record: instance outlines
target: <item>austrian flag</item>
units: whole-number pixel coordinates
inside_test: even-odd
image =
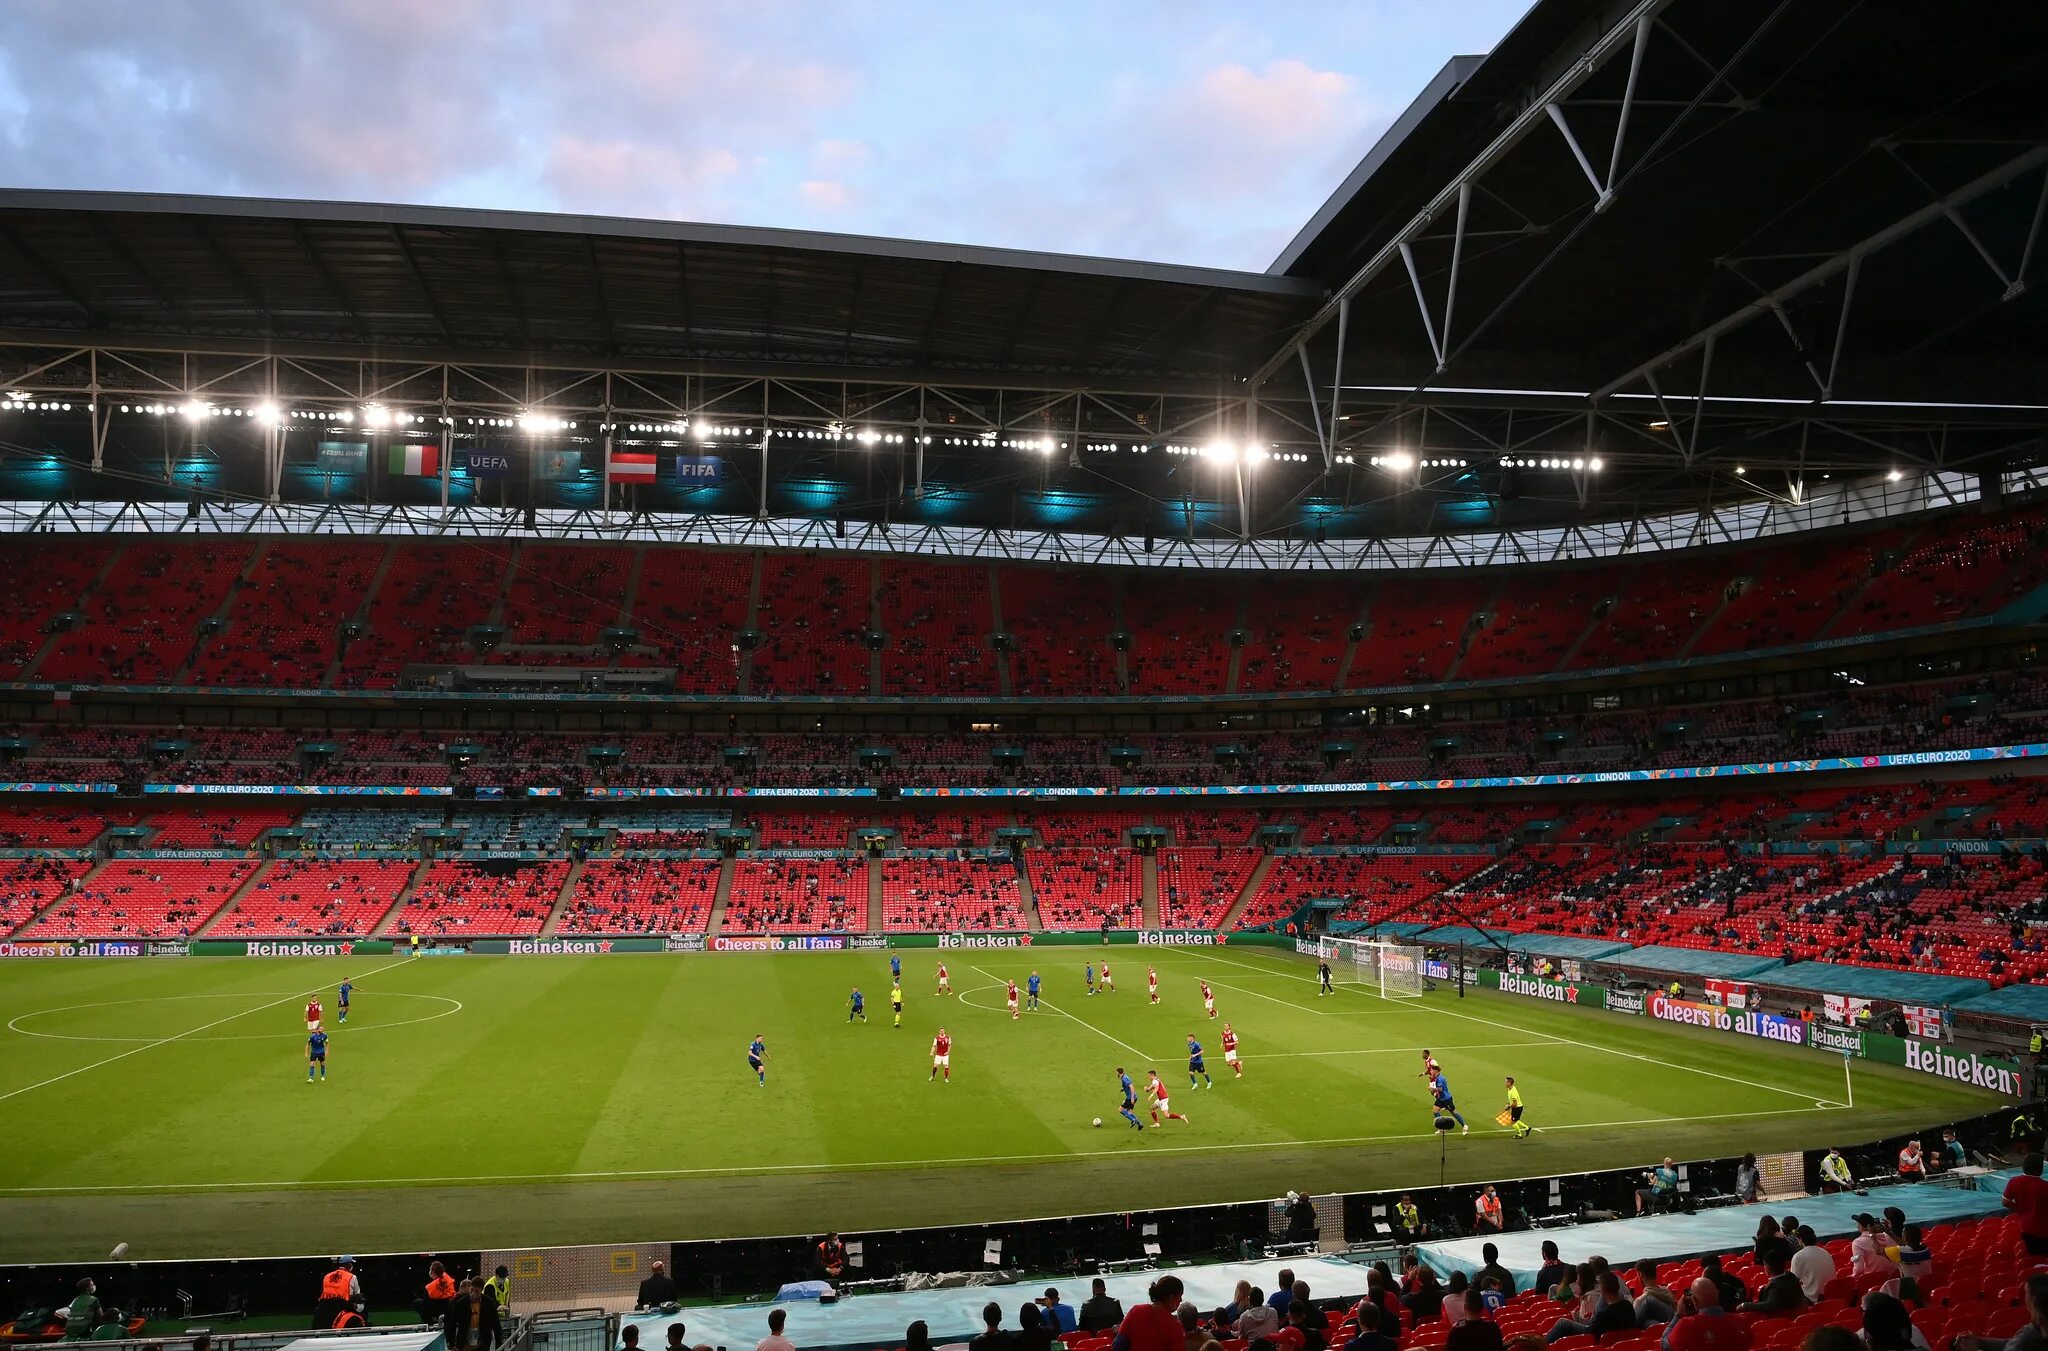
[[[389,447],[387,464],[389,473],[393,475],[424,476],[438,476],[441,468],[441,451],[438,444],[395,444]]]
[[[656,458],[652,453],[614,452],[609,460],[610,476],[614,481],[653,483],[656,478]]]

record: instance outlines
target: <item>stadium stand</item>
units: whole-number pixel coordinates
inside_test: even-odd
[[[92,939],[116,937],[158,939],[189,938],[225,905],[258,865],[253,859],[188,860],[156,858],[144,860],[118,860],[105,865],[79,890],[57,901],[16,933],[14,937]]]
[[[1107,921],[1118,928],[1138,926],[1142,899],[1142,870],[1138,857],[1125,849],[1070,847],[1066,848],[1033,848],[1026,852],[1028,876],[1041,923],[1048,929],[1093,929]]]
[[[415,867],[411,861],[348,859],[281,859],[270,865],[239,898],[235,906],[208,931],[214,937],[360,936],[371,933],[398,900]]]
[[[730,893],[721,931],[748,934],[843,932],[865,929],[868,903],[867,864],[851,859],[777,858],[738,860],[733,865]]]
[[[437,858],[431,862],[414,892],[392,921],[392,932],[400,935],[523,937],[537,935],[556,904],[570,866],[566,860],[524,861]]]
[[[877,597],[881,629],[888,639],[883,653],[883,694],[991,694],[997,691],[997,672],[988,636],[994,626],[988,568],[888,560],[880,564],[880,588]]]
[[[957,859],[891,857],[880,863],[885,928],[890,931],[931,931],[1022,930],[1026,928],[1015,863],[1006,858],[976,857]]]
[[[659,858],[599,858],[589,860],[575,881],[556,932],[570,934],[700,933],[709,922],[721,866],[716,860]]]
[[[1160,850],[1158,857],[1158,884],[1161,925],[1167,928],[1218,928],[1229,909],[1237,901],[1261,858],[1261,852],[1250,848],[1208,845],[1192,845]]]
[[[871,565],[867,560],[778,556],[762,559],[760,600],[755,622],[764,639],[752,655],[752,691],[758,693],[869,694],[869,654],[862,641],[870,627]]]

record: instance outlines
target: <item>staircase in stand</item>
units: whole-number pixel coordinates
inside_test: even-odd
[[[567,912],[575,893],[577,885],[587,866],[587,858],[575,858],[567,873],[551,911],[540,932],[543,937],[553,937]]]
[[[424,881],[431,862],[424,857],[414,869],[388,909],[371,928],[371,937],[386,937],[390,936],[399,917]]]
[[[251,891],[272,869],[275,863],[275,859],[264,859],[231,894],[225,903],[192,934],[195,938],[207,936],[221,924],[232,912],[236,911],[242,901]]]
[[[719,874],[714,893],[712,908],[705,932],[708,937],[716,935],[721,931],[727,910],[734,878],[734,860],[726,857],[721,862]]]
[[[1275,855],[1269,852],[1263,855],[1249,876],[1239,895],[1216,925],[1219,932],[1230,932],[1236,927],[1245,911],[1256,896],[1273,865]]]

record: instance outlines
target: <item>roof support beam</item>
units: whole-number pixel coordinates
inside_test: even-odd
[[[1596,403],[1703,347],[1708,341],[1735,330],[1894,243],[1938,220],[1946,219],[1954,209],[2008,184],[2011,180],[2048,163],[2048,146],[2036,146],[1869,236],[1796,277],[1592,391],[1590,396]]]
[[[1546,109],[1575,92],[1627,43],[1633,40],[1641,20],[1657,18],[1674,0],[1642,0],[1622,19],[1592,43],[1581,58],[1526,107],[1460,173],[1347,280],[1329,298],[1253,375],[1248,383],[1254,388],[1269,381],[1291,358],[1294,350],[1336,319],[1340,305],[1362,291],[1399,256],[1399,246],[1418,235],[1454,204],[1459,187],[1482,177],[1550,116]]]

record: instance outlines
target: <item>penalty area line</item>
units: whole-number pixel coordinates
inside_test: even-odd
[[[1809,1101],[1824,1101],[1819,1099],[1807,1099],[1807,1090],[1788,1088],[1619,1049],[1599,1042],[1571,1041],[1565,1038],[1553,1038],[1557,1043],[1699,1075]],[[1426,1005],[1428,1012],[1505,1030],[1526,1033],[1527,1029],[1495,1020]],[[1366,997],[1379,998],[1388,1003],[1397,1003],[1372,991],[1353,987],[1354,992]],[[1293,979],[1313,982],[1313,976],[1288,976]],[[1259,969],[1242,962],[1232,962],[1248,969]],[[1210,957],[1209,960],[1229,960]]]
[[[432,1185],[454,1186],[511,1183],[553,1183],[614,1180],[651,1180],[834,1171],[850,1168],[871,1171],[901,1171],[926,1167],[1081,1161],[1104,1157],[1137,1158],[1132,1147],[1058,1152],[855,1162],[841,1160],[813,1163],[674,1169],[589,1171],[567,1173],[301,1180],[293,1182],[260,1182],[170,1183],[0,1188],[0,1196],[20,1196],[107,1193],[152,1194],[258,1190],[287,1191]],[[1248,1150],[1309,1149],[1395,1143],[1417,1143],[1439,1137],[1434,1129],[1397,1134],[1175,1146],[1134,1146],[1148,1156],[1164,1154],[1221,1154]],[[1804,1107],[1676,1117],[1666,1116],[1557,1124],[1537,1128],[1538,1135],[1699,1121],[1733,1120],[1798,1115],[1850,1109]],[[1479,1138],[1507,1138],[1506,1131]]]

